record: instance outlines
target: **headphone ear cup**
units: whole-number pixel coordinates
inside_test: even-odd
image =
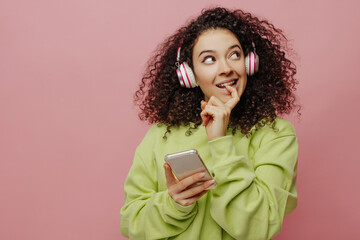
[[[180,84],[182,87],[191,88],[197,87],[198,85],[195,80],[195,78],[192,70],[186,62],[183,62],[178,68],[176,71],[177,73]]]
[[[258,73],[259,65],[259,58],[257,54],[253,52],[251,52],[246,56],[245,60],[246,70],[247,75],[250,76],[254,75],[257,71]]]

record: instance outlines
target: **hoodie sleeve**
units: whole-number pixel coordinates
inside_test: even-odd
[[[229,235],[236,239],[260,240],[269,239],[276,235],[280,232],[284,216],[294,210],[297,204],[296,179],[296,172],[298,149],[298,142],[292,125],[288,122],[284,120],[278,120],[276,126],[278,131],[265,127],[255,132],[251,143],[253,154],[248,155],[253,157],[250,159],[240,154],[241,149],[237,149],[233,142],[232,136],[226,136],[209,142],[213,165],[211,171],[217,184],[216,188],[210,191],[212,199],[210,211],[213,218]]]
[[[152,128],[136,150],[132,166],[129,172],[124,186],[125,198],[125,203],[120,212],[121,218],[121,231],[123,235],[132,239],[166,239],[170,237],[178,235],[187,229],[192,222],[197,212],[197,203],[187,206],[183,206],[174,202],[172,198],[168,195],[167,189],[164,191],[158,191],[158,184],[157,175],[158,171],[153,152],[154,139],[156,139],[156,133]]]

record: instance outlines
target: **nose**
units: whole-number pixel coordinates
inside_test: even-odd
[[[223,61],[219,61],[219,75],[224,75],[226,76],[230,74],[231,72],[232,74],[232,69],[230,64],[225,60],[221,60]]]

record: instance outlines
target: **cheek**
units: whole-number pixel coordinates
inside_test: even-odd
[[[245,74],[246,76],[246,67],[244,59],[241,60],[241,61],[234,64],[233,67],[237,71],[239,75],[243,75]]]
[[[246,87],[247,83],[247,78],[245,77],[243,81],[239,84],[239,90],[241,90],[243,92]]]
[[[247,83],[247,77],[245,74],[245,77],[241,79],[241,80],[238,84],[237,90],[240,97],[242,97],[240,96],[244,93]]]
[[[194,69],[194,71],[195,79],[200,86],[203,85],[203,86],[206,85],[211,84],[214,78],[215,74],[214,75],[214,70],[210,67],[198,67]]]

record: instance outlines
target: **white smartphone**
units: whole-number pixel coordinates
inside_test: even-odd
[[[205,172],[205,177],[200,181],[196,184],[200,184],[205,181],[211,180],[213,179],[210,173],[203,162],[196,149],[189,150],[165,155],[165,160],[170,166],[177,179],[181,180],[198,172]],[[211,189],[215,187],[215,184],[208,188],[206,189]]]

